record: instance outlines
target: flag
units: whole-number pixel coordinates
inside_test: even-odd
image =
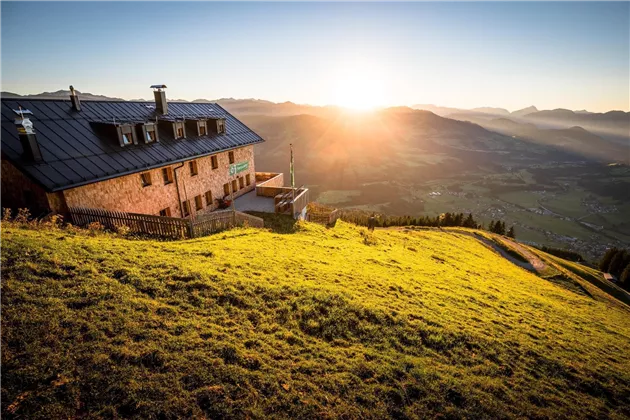
[[[291,187],[294,188],[295,188],[294,176],[294,167],[293,148],[291,143],[290,146],[290,169]]]

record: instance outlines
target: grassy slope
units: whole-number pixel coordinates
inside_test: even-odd
[[[2,417],[56,418],[81,415],[149,418],[158,416],[259,417],[420,417],[441,414],[454,417],[517,417],[630,416],[630,314],[622,308],[567,290],[513,265],[470,236],[456,233],[379,231],[368,237],[364,229],[340,222],[333,230],[306,223],[294,234],[279,234],[251,229],[239,229],[201,239],[178,242],[162,242],[119,239],[112,235],[3,227],[2,238]]]

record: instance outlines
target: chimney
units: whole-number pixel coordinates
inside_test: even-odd
[[[168,104],[166,99],[166,95],[164,90],[168,87],[165,85],[153,85],[150,87],[154,89],[154,94],[156,107],[156,111],[163,115],[168,114]]]
[[[78,96],[73,86],[71,85],[69,86],[70,92],[70,98],[72,102],[72,106],[75,111],[79,111],[81,110],[80,101]]]
[[[24,116],[24,114],[32,114],[32,112],[28,110],[22,110],[20,106],[19,110],[14,110],[15,113],[19,115],[19,117],[15,119],[15,123],[23,150],[23,156],[27,159],[36,162],[41,162],[43,159],[37,140],[33,125],[29,118]]]

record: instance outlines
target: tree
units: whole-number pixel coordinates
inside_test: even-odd
[[[625,289],[630,290],[630,264],[627,264],[620,277],[619,278],[619,282]]]
[[[494,233],[496,233],[500,235],[505,235],[505,223],[500,221],[497,221],[495,224],[494,229]]]
[[[619,251],[617,248],[613,247],[613,248],[608,249],[600,261],[599,266],[600,270],[606,273],[609,272],[609,267],[611,262],[614,257]]]
[[[467,228],[475,228],[477,227],[475,222],[471,213],[469,213],[463,223],[463,226]]]
[[[622,272],[627,264],[627,255],[628,255],[626,250],[622,250],[617,252],[612,259],[608,268],[608,272],[615,276],[619,278]]]
[[[507,231],[507,236],[511,238],[515,238],[515,235],[514,226],[511,226],[508,232]]]
[[[488,231],[490,232],[494,232],[495,230],[495,224],[494,220],[491,220],[489,223],[488,227]]]

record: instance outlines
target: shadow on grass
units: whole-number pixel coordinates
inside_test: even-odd
[[[248,211],[246,213],[263,219],[265,228],[270,228],[273,232],[283,234],[290,234],[296,232],[296,226],[297,220],[293,219],[290,215],[285,215],[272,213]]]

